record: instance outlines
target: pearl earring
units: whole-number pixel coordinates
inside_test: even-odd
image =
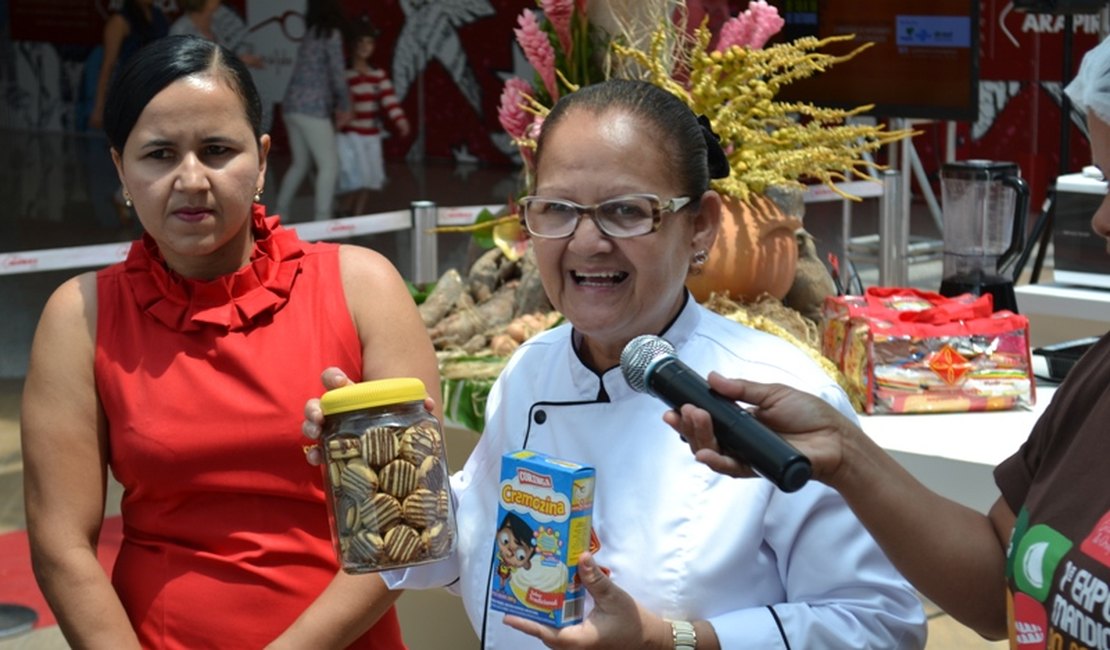
[[[263,188],[257,188],[253,198],[254,203],[260,203],[263,192]]]
[[[691,275],[699,275],[702,271],[702,266],[708,261],[708,252],[704,249],[696,252],[693,257],[689,271]]]

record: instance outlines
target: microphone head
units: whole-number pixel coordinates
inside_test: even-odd
[[[648,371],[651,364],[664,357],[674,356],[675,350],[674,346],[662,338],[652,335],[641,335],[632,339],[624,348],[621,353],[620,362],[622,373],[626,380],[633,389],[639,392],[648,392]]]

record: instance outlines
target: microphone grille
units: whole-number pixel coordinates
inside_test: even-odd
[[[639,392],[648,392],[647,375],[648,368],[652,362],[660,358],[674,355],[675,349],[669,342],[657,336],[651,335],[641,335],[632,339],[622,350],[620,361],[621,370],[626,380],[633,389]]]

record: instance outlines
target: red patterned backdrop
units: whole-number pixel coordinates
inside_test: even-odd
[[[403,105],[411,120],[418,119],[423,86],[423,140],[393,138],[387,142],[387,155],[395,159],[422,150],[427,157],[510,164],[512,151],[498,125],[496,111],[502,82],[509,74],[529,75],[511,34],[521,9],[537,6],[534,0],[344,0],[345,7],[352,16],[365,14],[382,29],[376,59],[405,90]],[[1076,16],[1072,51],[1073,71],[1062,71],[1063,17],[1018,12],[1005,0],[980,0],[980,114],[977,123],[959,123],[956,158],[988,158],[1018,162],[1038,199],[1058,172],[1061,140],[1059,92],[1061,78],[1072,74],[1083,53],[1098,41],[1094,16]],[[7,8],[11,43],[29,61],[49,61],[52,49],[59,63],[58,81],[38,73],[15,77],[22,103],[10,111],[0,125],[49,129],[79,128],[67,103],[67,61],[85,55],[99,43],[101,26],[111,0],[0,0]],[[280,30],[262,27],[283,11],[303,9],[303,0],[228,0],[227,4],[238,12],[255,31],[270,67],[256,77],[265,97],[277,102],[295,54],[295,43],[282,39]],[[935,173],[942,159],[943,128],[927,124],[915,142],[927,171]],[[747,5],[743,0],[703,0],[693,8],[695,15],[708,15],[713,23]],[[1088,159],[1086,140],[1076,120],[1069,129],[1070,156],[1066,168],[1077,171]],[[177,13],[174,0],[159,0],[171,15]],[[817,0],[782,0],[789,4]]]

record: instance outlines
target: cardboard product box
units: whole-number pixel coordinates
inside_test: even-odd
[[[1035,397],[1027,318],[1009,311],[993,311],[991,295],[949,297],[908,288],[870,288],[864,296],[836,296],[825,299],[821,350],[845,375],[849,392],[863,404],[865,413],[874,414],[1003,410],[1033,405]]]
[[[584,614],[585,591],[577,577],[578,556],[589,548],[591,530],[595,472],[593,468],[528,450],[506,453],[502,459],[498,514],[498,528],[495,534],[491,596],[491,609],[524,617],[556,628],[580,622]]]

